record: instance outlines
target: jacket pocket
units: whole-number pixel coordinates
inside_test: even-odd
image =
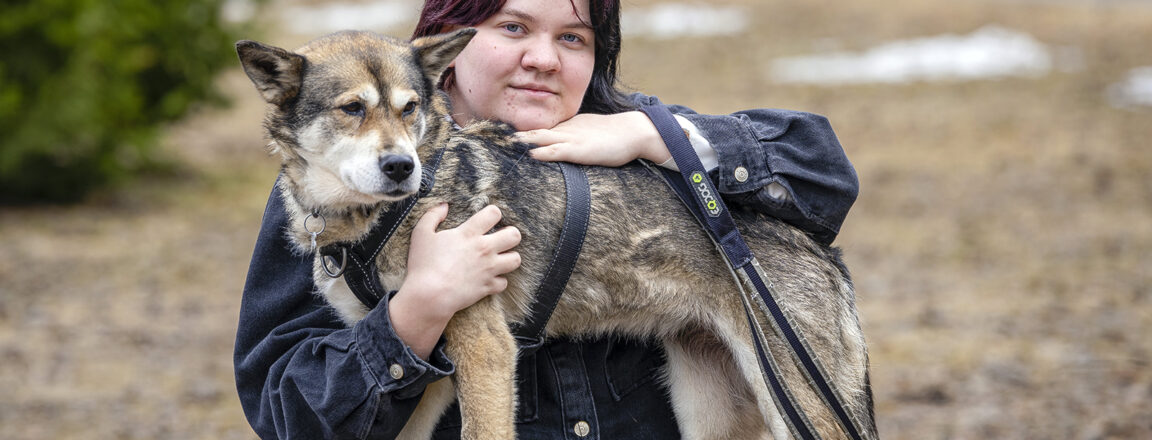
[[[656,340],[648,340],[638,341],[625,339],[612,341],[606,351],[604,363],[605,373],[610,391],[614,400],[618,402],[630,393],[643,386],[651,383],[661,376],[665,360],[665,356],[662,346]]]

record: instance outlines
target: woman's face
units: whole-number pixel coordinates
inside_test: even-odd
[[[500,120],[511,124],[520,131],[551,127],[577,114],[591,78],[594,64],[594,32],[583,22],[589,22],[588,1],[574,1],[580,17],[574,13],[570,0],[508,0],[501,10],[476,26],[478,33],[456,59],[454,84],[447,90],[452,102],[455,120],[462,125],[477,119]]]

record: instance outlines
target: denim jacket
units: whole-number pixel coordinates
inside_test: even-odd
[[[393,439],[414,409],[426,385],[453,373],[455,365],[444,355],[442,339],[427,361],[420,359],[395,335],[388,318],[386,300],[355,325],[347,328],[313,291],[311,256],[294,255],[284,233],[288,219],[278,192],[273,191],[266,209],[243,293],[234,357],[237,387],[246,418],[260,438],[301,439],[339,438],[362,439]],[[857,176],[824,117],[784,110],[752,110],[725,116],[700,115],[684,107],[672,106],[672,111],[689,120],[718,154],[718,167],[711,172],[726,200],[788,221],[825,243],[831,243],[857,195]],[[595,439],[599,438],[664,439],[680,438],[665,388],[659,379],[665,358],[657,342],[603,338],[589,341],[551,340],[533,355],[522,357],[518,365],[517,433],[521,439]],[[454,405],[440,421],[434,438],[459,438],[459,414]],[[774,182],[787,190],[786,198],[770,195],[763,189]],[[656,103],[655,98],[634,95],[636,104]],[[577,425],[588,434],[577,436]]]

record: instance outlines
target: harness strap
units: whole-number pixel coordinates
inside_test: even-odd
[[[736,276],[742,291],[755,290],[759,295],[741,294],[764,378],[781,414],[785,416],[793,436],[804,439],[820,439],[819,435],[785,383],[775,360],[767,349],[767,341],[763,341],[763,323],[759,323],[753,305],[768,316],[771,327],[787,341],[792,354],[817,393],[834,413],[844,433],[854,440],[863,440],[861,425],[850,415],[832,384],[826,380],[822,367],[776,300],[770,282],[766,282],[758,263],[737,229],[734,221],[682,129],[667,108],[661,105],[653,105],[640,108],[654,123],[679,168],[679,173],[660,168],[665,179],[709,234]]]
[[[534,296],[535,300],[528,315],[523,323],[513,328],[513,335],[517,340],[522,354],[531,354],[543,344],[545,328],[572,272],[581,250],[589,222],[590,215],[591,193],[584,167],[564,162],[559,162],[565,183],[566,195],[566,211],[560,237],[552,258],[544,277]]]

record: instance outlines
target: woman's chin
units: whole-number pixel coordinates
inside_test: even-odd
[[[570,114],[560,114],[565,112],[559,112],[554,109],[522,109],[518,111],[502,114],[498,119],[511,125],[519,131],[524,131],[540,129],[551,129],[561,122],[570,118],[575,115],[575,111]]]
[[[518,131],[528,131],[532,130],[552,128],[556,124],[549,125],[541,122],[533,121],[514,121],[510,122],[506,121],[511,125]]]
[[[565,119],[557,116],[547,117],[543,116],[535,117],[514,117],[504,121],[512,125],[518,131],[525,131],[541,129],[549,129],[554,128],[557,124]]]

